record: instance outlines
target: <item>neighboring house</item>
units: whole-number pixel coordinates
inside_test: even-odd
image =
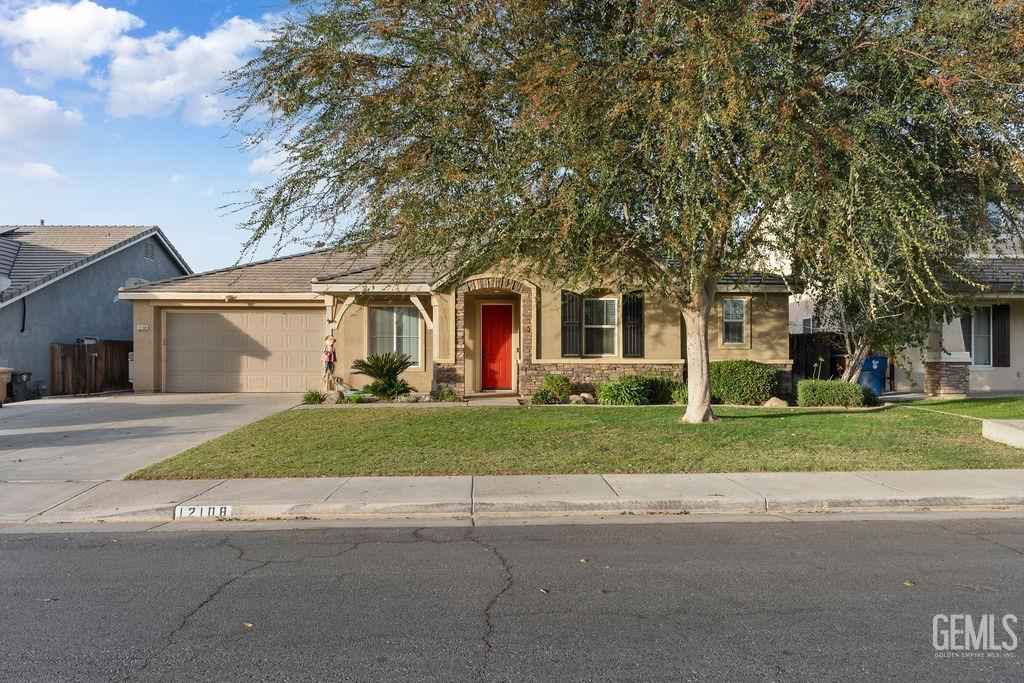
[[[449,387],[467,395],[491,390],[531,394],[546,373],[561,373],[586,386],[630,372],[658,372],[684,378],[685,336],[678,303],[634,292],[573,292],[552,284],[496,273],[482,273],[454,286],[437,286],[431,268],[412,268],[395,279],[380,276],[381,254],[358,257],[325,249],[126,289],[119,296],[135,303],[135,390],[170,391],[299,391],[322,385],[321,353],[327,332],[338,338],[336,374],[357,387],[369,381],[351,370],[352,362],[373,352],[406,352],[416,363],[403,376],[419,392]],[[711,359],[754,359],[780,367],[787,384],[791,366],[788,356],[788,288],[778,275],[754,274],[741,283],[735,277],[722,283],[715,304],[710,336]]]
[[[32,372],[30,387],[41,389],[50,385],[50,343],[72,343],[81,338],[128,340],[133,338],[131,305],[117,300],[117,290],[127,284],[164,279],[192,272],[158,227],[149,226],[41,226],[0,226],[0,283],[7,285],[0,293],[0,367],[9,366],[19,373]]]
[[[934,396],[959,396],[971,391],[1019,391],[1024,389],[1024,257],[981,258],[970,277],[985,289],[976,295],[975,306],[961,318],[936,326],[925,349],[912,349],[907,352],[910,368],[896,370],[896,390],[901,391],[923,391]]]

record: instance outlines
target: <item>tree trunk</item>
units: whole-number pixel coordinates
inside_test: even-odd
[[[861,343],[856,343],[854,348],[849,356],[849,360],[842,376],[842,380],[851,383],[856,382],[869,350],[865,344]]]
[[[688,392],[687,407],[681,421],[694,424],[698,423],[713,422],[715,418],[711,406],[711,398],[709,369],[708,326],[716,289],[716,281],[711,278],[704,278],[692,294],[690,302],[681,310],[685,324],[687,357],[686,362]]]

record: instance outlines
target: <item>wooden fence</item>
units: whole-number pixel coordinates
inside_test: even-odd
[[[51,344],[51,373],[50,394],[56,395],[87,394],[130,389],[129,374],[129,354],[133,349],[133,341],[100,340],[94,343]]]

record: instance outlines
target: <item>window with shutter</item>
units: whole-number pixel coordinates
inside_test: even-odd
[[[994,305],[992,309],[992,367],[1010,367],[1010,305]]]
[[[623,341],[623,357],[640,358],[644,356],[644,299],[641,291],[624,294],[622,303]]]
[[[561,356],[566,357],[581,357],[582,295],[563,289],[561,304]]]

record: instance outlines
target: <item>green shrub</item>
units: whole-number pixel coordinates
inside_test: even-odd
[[[359,394],[350,394],[352,395],[339,394],[338,398],[336,403],[341,404],[358,404],[363,402],[362,396]]]
[[[451,387],[444,387],[436,393],[437,400],[441,402],[462,402],[462,397]]]
[[[802,407],[835,406],[856,407],[871,406],[879,404],[878,398],[872,389],[863,386],[840,380],[804,380],[797,383],[797,404]]]
[[[671,397],[673,404],[680,405],[686,405],[688,401],[688,392],[686,384],[679,384],[673,391]]]
[[[531,397],[531,402],[534,404],[559,404],[563,402],[563,398],[556,394],[549,388],[542,386],[535,390]]]
[[[372,354],[363,359],[353,361],[352,369],[375,380],[382,380],[387,382],[396,383],[400,375],[414,364],[413,360],[406,354],[396,354],[392,352],[381,354]]]
[[[549,374],[544,377],[541,387],[560,399],[556,402],[560,403],[567,399],[572,393],[572,384],[567,376],[559,374]]]
[[[628,374],[611,381],[600,384],[597,388],[597,403],[604,405],[633,405],[666,404],[672,401],[673,392],[680,386],[678,382],[669,377],[652,374]]]
[[[318,389],[311,389],[306,391],[303,397],[303,403],[305,404],[314,405],[323,403],[327,399],[326,393]]]
[[[411,388],[405,379],[376,379],[371,383],[363,387],[367,392],[379,398],[389,400],[395,399],[398,396],[406,394],[410,392]]]
[[[726,360],[710,362],[710,378],[712,401],[718,403],[745,405],[760,405],[779,392],[780,372],[775,366],[748,360]]]

